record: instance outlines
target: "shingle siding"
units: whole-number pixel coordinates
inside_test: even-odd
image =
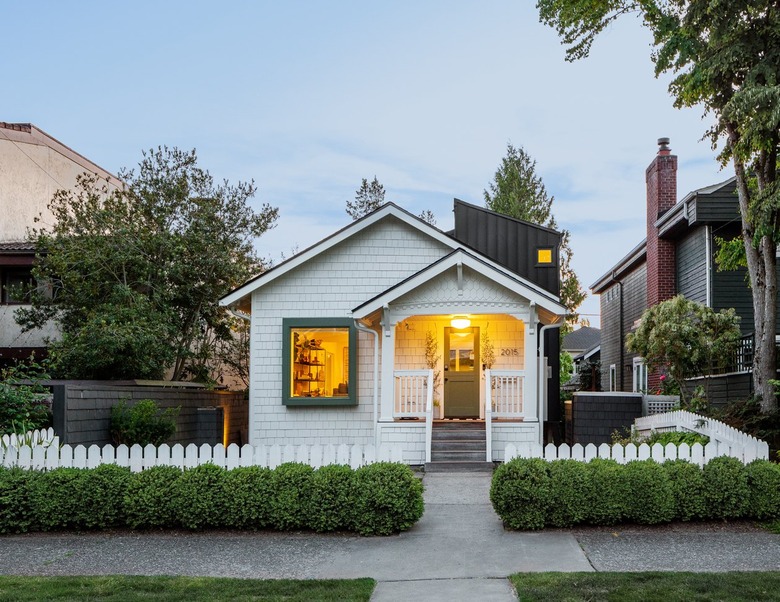
[[[676,258],[677,268],[677,293],[683,295],[689,299],[703,304],[707,304],[707,260],[706,255],[707,247],[706,242],[707,232],[705,228],[696,228],[691,231],[678,242]]]
[[[618,390],[630,391],[632,387],[632,362],[636,355],[625,351],[621,362],[621,330],[620,326],[621,300],[622,294],[623,337],[632,330],[635,323],[641,316],[647,305],[647,265],[643,263],[622,279],[622,285],[616,284],[601,295],[601,322],[602,336],[601,349],[602,387],[604,391],[609,391],[609,366],[615,363],[617,371],[617,382]]]
[[[353,308],[446,255],[451,249],[396,218],[389,218],[374,224],[257,290],[252,294],[252,332],[250,413],[250,439],[253,444],[339,444],[345,442],[364,444],[373,443],[373,336],[362,332],[358,336],[358,404],[354,406],[322,407],[294,407],[282,405],[282,318],[309,317],[348,317]]]

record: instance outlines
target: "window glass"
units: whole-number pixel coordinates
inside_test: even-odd
[[[290,343],[290,397],[295,398],[345,398],[349,396],[350,349],[350,327],[291,327],[289,331]]]
[[[2,289],[1,293],[2,303],[9,304],[15,304],[28,303],[30,298],[30,292],[33,286],[33,279],[30,270],[17,270],[6,271],[2,273]]]

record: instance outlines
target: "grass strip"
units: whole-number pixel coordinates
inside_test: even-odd
[[[0,576],[0,600],[7,602],[74,601],[85,602],[120,601],[211,602],[216,601],[283,601],[287,602],[320,601],[341,601],[368,602],[375,585],[374,579],[336,580],[258,580],[196,577],[144,576],[110,576],[48,577]]]
[[[577,602],[581,601],[650,602],[751,601],[780,601],[780,572],[732,572],[718,573],[642,572],[623,573],[611,572],[595,572],[591,573],[525,573],[513,574],[510,578],[518,594],[520,602]]]

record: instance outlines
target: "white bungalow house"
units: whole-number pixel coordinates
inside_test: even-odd
[[[565,310],[558,299],[558,233],[455,200],[455,230],[446,234],[390,202],[224,296],[221,303],[251,319],[251,352],[249,442],[253,444],[402,444],[404,461],[414,465],[440,460],[501,461],[506,443],[543,442],[545,420],[559,421],[557,376],[558,332]],[[450,436],[456,443],[437,443],[437,434],[457,424],[482,433],[481,440],[456,444],[470,436]],[[426,364],[426,339],[437,347],[435,368]],[[489,367],[481,356],[491,348],[495,359]]]

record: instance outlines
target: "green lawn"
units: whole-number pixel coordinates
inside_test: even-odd
[[[510,576],[521,602],[578,602],[583,601],[654,602],[743,601],[748,602],[780,600],[780,572],[683,573],[655,572],[621,573],[596,572],[592,573],[523,573]]]
[[[94,577],[34,577],[0,576],[0,600],[7,602],[77,601],[82,602],[113,601],[179,601],[183,602],[244,601],[283,601],[287,602],[320,601],[368,601],[375,586],[375,581],[371,579],[343,580],[257,580],[187,577],[98,576]]]

